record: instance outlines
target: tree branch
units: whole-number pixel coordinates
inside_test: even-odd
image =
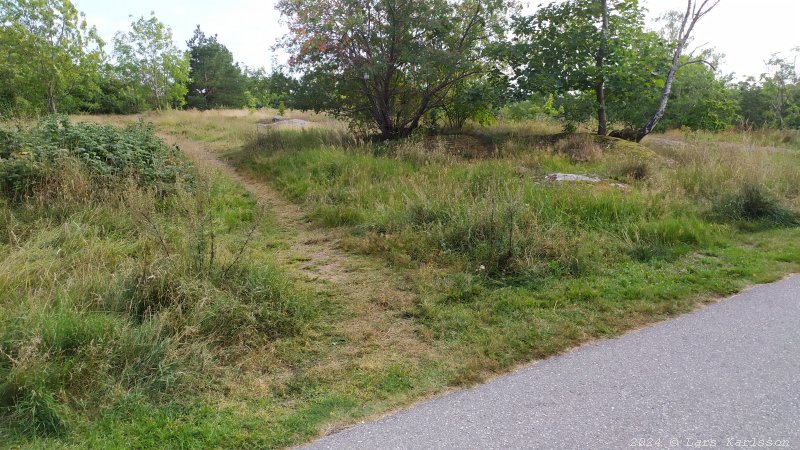
[[[689,65],[698,63],[702,63],[708,65],[711,69],[716,71],[717,70],[717,66],[710,62],[706,60],[702,59],[696,59],[694,60],[687,61],[685,62],[680,64],[678,68],[682,68]]]

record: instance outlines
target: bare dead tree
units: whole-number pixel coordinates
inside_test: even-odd
[[[682,20],[680,30],[677,34],[671,67],[666,78],[664,87],[659,105],[655,113],[644,127],[636,131],[632,130],[614,131],[611,136],[639,142],[646,136],[651,133],[663,116],[667,105],[675,77],[679,69],[689,64],[698,63],[710,64],[702,59],[693,59],[682,63],[681,58],[697,22],[717,6],[721,0],[687,0],[687,8]]]

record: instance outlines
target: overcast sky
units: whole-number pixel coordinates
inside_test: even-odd
[[[270,67],[273,56],[281,63],[285,62],[285,55],[272,55],[271,47],[285,31],[274,8],[275,0],[230,0],[223,2],[216,0],[138,0],[134,2],[123,2],[104,0],[73,0],[78,9],[85,12],[89,23],[96,26],[102,37],[109,42],[116,31],[129,29],[130,15],[138,17],[154,11],[157,17],[172,28],[176,43],[183,47],[198,23],[207,34],[218,34],[219,40],[233,52],[235,59],[253,67]],[[800,37],[796,25],[800,12],[800,0],[722,0],[719,6],[698,24],[695,34],[696,44],[708,43],[726,55],[722,70],[727,73],[734,72],[739,76],[758,75],[764,71],[764,62],[772,53],[785,52],[800,45]],[[642,0],[652,19],[669,10],[685,8],[686,0]],[[525,10],[535,10],[536,5],[549,1],[522,0],[530,5]]]

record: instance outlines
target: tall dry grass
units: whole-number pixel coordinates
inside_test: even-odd
[[[221,381],[219,375],[251,349],[302,333],[311,313],[301,295],[271,260],[263,257],[256,265],[247,256],[245,246],[264,240],[270,229],[260,219],[255,201],[226,179],[195,173],[189,184],[176,177],[170,189],[146,181],[141,173],[106,174],[104,165],[62,152],[52,159],[47,149],[29,151],[24,155],[11,148],[12,159],[0,160],[0,185],[15,187],[0,193],[0,422],[0,438],[63,436],[101,408],[124,407],[129,396],[151,405],[192,400]],[[91,146],[113,131],[90,127],[82,128],[78,153],[96,151]],[[143,155],[157,164],[149,169],[159,174],[186,161],[170,161],[158,167],[159,155]],[[19,142],[46,142],[25,134]],[[152,136],[145,138],[136,152],[148,147]],[[53,133],[71,133],[69,127],[54,129]],[[112,153],[119,149],[111,146],[104,149]]]

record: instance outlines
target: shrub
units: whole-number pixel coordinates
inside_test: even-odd
[[[500,114],[501,118],[511,121],[517,121],[536,120],[544,118],[553,118],[558,117],[563,114],[563,109],[554,107],[555,100],[552,94],[546,97],[535,98],[508,104],[500,110]]]
[[[572,134],[558,141],[554,146],[554,152],[567,156],[571,161],[576,163],[594,161],[603,151],[595,141],[593,136],[586,134]]]
[[[627,160],[616,166],[611,168],[611,174],[612,178],[622,181],[639,181],[644,180],[650,177],[652,172],[650,164],[646,161],[639,159]]]
[[[786,207],[766,189],[762,186],[746,182],[737,193],[727,195],[718,205],[715,211],[723,220],[753,222],[758,221],[770,224],[785,226],[798,224],[798,214]]]
[[[41,184],[46,176],[44,165],[25,154],[20,154],[4,160],[0,159],[0,192],[5,198],[16,202],[31,195],[35,190],[37,186]]]
[[[190,167],[177,149],[166,146],[155,134],[152,125],[140,122],[121,130],[113,127],[86,123],[72,124],[66,116],[52,115],[46,117],[30,130],[3,131],[0,150],[0,193],[13,201],[18,201],[43,188],[48,177],[58,172],[65,161],[77,160],[87,169],[87,173],[103,188],[117,184],[120,179],[129,178],[137,180],[140,185],[154,188],[163,193],[173,191],[177,182],[192,179]]]

